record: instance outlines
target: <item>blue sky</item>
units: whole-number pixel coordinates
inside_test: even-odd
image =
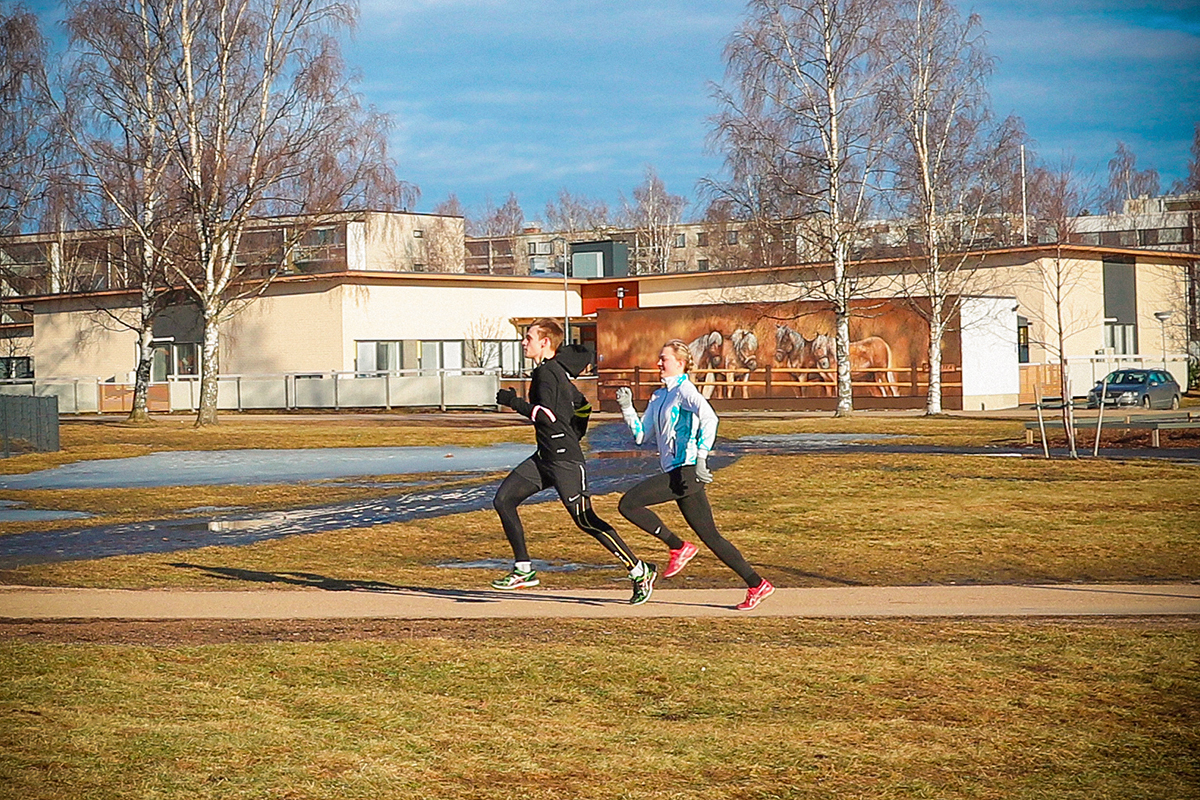
[[[514,191],[529,221],[542,218],[545,204],[563,189],[616,206],[642,181],[646,166],[653,166],[672,192],[694,198],[697,181],[720,170],[720,156],[707,152],[708,118],[716,109],[709,86],[723,78],[722,48],[746,7],[739,0],[361,0],[360,30],[346,43],[346,60],[362,75],[360,87],[368,102],[394,116],[393,152],[402,177],[422,188],[417,210],[427,211],[452,192],[473,212],[490,200],[499,206]],[[1200,122],[1200,5],[1191,0],[1029,0],[1019,3],[988,0],[959,6],[981,14],[996,67],[990,88],[996,114],[1022,116],[1041,156],[1057,164],[1065,154],[1102,183],[1118,139],[1133,147],[1140,168],[1158,168],[1165,188],[1185,174],[1195,124]],[[36,0],[30,4],[54,18],[54,2]]]
[[[708,85],[723,78],[722,48],[745,8],[740,0],[609,0],[600,3],[569,0],[363,0],[361,29],[348,48],[349,58],[362,70],[366,97],[395,116],[394,150],[402,175],[421,186],[423,211],[453,192],[470,208],[516,193],[528,218],[540,218],[546,202],[562,188],[616,205],[640,183],[646,166],[652,164],[672,192],[694,197],[697,180],[720,169],[720,157],[706,152],[707,119],[715,110]],[[1118,138],[1132,146],[1141,168],[1157,167],[1166,186],[1185,174],[1194,125],[1200,121],[1200,3],[1036,0],[1020,3],[991,0],[959,7],[981,14],[997,64],[990,89],[997,115],[1022,115],[1041,155],[1055,163],[1070,154],[1079,169],[1104,176]]]

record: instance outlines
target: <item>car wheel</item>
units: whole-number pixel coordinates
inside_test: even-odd
[[[1171,410],[1178,410],[1180,406],[1180,399],[1178,395],[1174,395],[1172,398],[1171,407],[1170,405]]]
[[[1141,406],[1145,409],[1150,409],[1152,406],[1151,402],[1151,398],[1147,395],[1142,398]]]

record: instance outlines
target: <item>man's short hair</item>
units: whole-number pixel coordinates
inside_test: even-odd
[[[541,331],[541,336],[550,340],[553,349],[557,351],[564,339],[564,332],[562,327],[556,320],[549,318],[541,318],[531,323],[530,328],[537,328]]]

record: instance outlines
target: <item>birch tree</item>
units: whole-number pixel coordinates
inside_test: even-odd
[[[570,241],[575,241],[583,234],[598,232],[609,225],[609,211],[606,203],[600,200],[593,200],[581,195],[573,195],[563,187],[555,200],[547,201],[545,208],[546,223],[549,230],[561,234]]]
[[[296,215],[281,247],[284,260],[332,212],[356,205],[406,206],[415,200],[415,189],[398,181],[386,151],[387,118],[362,106],[346,77],[336,36],[350,29],[358,18],[355,4],[336,0],[178,0],[165,24],[169,47],[168,139],[181,178],[194,260],[175,272],[199,305],[204,325],[198,426],[216,424],[220,326],[267,289],[273,270],[253,277],[243,272],[237,257],[245,234],[259,216]]]
[[[26,224],[37,221],[55,151],[53,113],[46,71],[47,45],[35,14],[23,5],[0,2],[0,141],[0,235],[20,233]]]
[[[872,178],[877,172],[889,135],[879,101],[889,66],[882,55],[880,34],[891,14],[888,3],[869,0],[751,0],[745,20],[726,45],[726,88],[716,91],[722,108],[714,121],[714,141],[726,154],[727,179],[722,183],[728,196],[745,198],[745,205],[763,209],[793,209],[803,217],[796,230],[807,250],[818,254],[832,266],[812,294],[826,301],[834,312],[837,365],[837,416],[853,412],[849,355],[852,300],[867,290],[867,279],[857,267],[856,253],[872,204]]]
[[[1105,194],[1104,209],[1108,214],[1122,213],[1125,201],[1142,196],[1156,196],[1159,192],[1160,179],[1156,169],[1138,170],[1136,164],[1136,156],[1128,145],[1122,141],[1118,141],[1115,156],[1109,162],[1109,183]]]
[[[684,197],[671,194],[653,167],[646,166],[643,183],[634,189],[632,204],[622,197],[624,224],[633,231],[634,245],[631,257],[634,274],[666,273],[669,269],[673,253],[675,236],[687,203]]]
[[[162,24],[176,13],[174,0],[150,3],[139,0],[79,0],[68,5],[66,22],[74,61],[66,79],[64,102],[73,148],[85,173],[84,186],[96,196],[97,202],[113,216],[115,225],[126,233],[119,252],[127,287],[138,293],[138,305],[132,314],[108,312],[114,322],[134,332],[138,341],[138,357],[130,421],[148,422],[147,397],[153,360],[153,328],[155,319],[180,296],[170,288],[170,278],[182,255],[177,248],[182,217],[179,174],[169,148],[166,114],[171,88],[164,78],[169,50]]]
[[[980,19],[976,14],[963,18],[949,0],[900,0],[895,20],[885,33],[885,46],[896,58],[883,98],[897,132],[891,154],[895,167],[893,187],[901,213],[914,221],[910,243],[912,268],[902,289],[912,308],[925,319],[929,329],[927,415],[942,413],[942,351],[945,335],[966,293],[983,290],[988,272],[970,268],[980,261],[962,246],[973,239],[989,199],[997,194],[988,162],[1004,150],[1004,142],[990,140],[985,129],[991,119],[985,85],[993,64],[986,51]],[[1006,136],[1011,126],[1000,126],[999,135]]]

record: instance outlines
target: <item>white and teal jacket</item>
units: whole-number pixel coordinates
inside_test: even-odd
[[[698,458],[706,458],[714,445],[718,423],[718,418],[711,406],[685,374],[666,380],[665,388],[657,390],[652,396],[643,415],[639,418],[633,409],[623,412],[623,416],[638,444],[657,443],[661,468],[665,473],[683,465],[694,465]]]

